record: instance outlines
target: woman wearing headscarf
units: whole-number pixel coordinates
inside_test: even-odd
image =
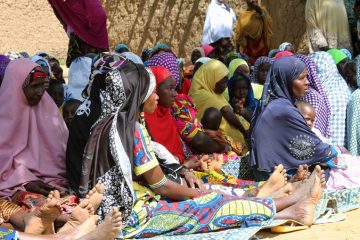
[[[176,82],[176,86],[178,86],[180,82],[180,70],[178,65],[177,62],[176,56],[171,52],[162,52],[164,53],[160,53],[153,56],[146,62],[146,66],[150,67],[155,66],[162,66],[167,68],[172,74]]]
[[[267,74],[273,62],[273,59],[265,56],[258,58],[255,63],[253,71],[250,76],[251,82],[252,87],[254,91],[254,95],[256,99],[260,100],[263,92],[263,86],[265,82]]]
[[[281,51],[286,51],[290,52],[295,53],[295,49],[293,45],[290,43],[288,42],[284,42],[280,44],[278,50]]]
[[[347,55],[342,51],[337,49],[331,49],[327,51],[332,57],[335,63],[340,74],[344,77],[344,66],[347,61],[349,61],[349,59]]]
[[[314,107],[316,112],[316,116],[315,120],[314,127],[320,131],[323,136],[330,138],[331,136],[330,124],[331,118],[331,109],[329,100],[327,95],[325,92],[318,75],[316,66],[313,60],[306,56],[302,55],[297,55],[295,56],[305,63],[307,71],[307,78],[309,82],[309,90],[303,98],[299,98],[298,100],[306,102],[310,104]]]
[[[274,62],[268,74],[264,89],[262,100],[254,115],[252,122],[251,137],[251,164],[256,170],[258,180],[266,178],[275,165],[282,164],[290,174],[301,164],[307,164],[309,167],[319,163],[327,163],[330,165],[335,160],[336,152],[331,146],[324,143],[311,131],[303,117],[295,106],[295,98],[304,97],[308,89],[308,84],[306,66],[303,62],[294,57],[284,57]]]
[[[121,53],[130,52],[130,51],[129,47],[125,44],[118,43],[120,44],[117,44],[115,48],[115,52],[121,54]]]
[[[197,60],[202,57],[205,57],[205,53],[203,48],[199,47],[197,47],[193,49],[191,53],[191,61],[193,65],[194,65]]]
[[[241,59],[237,58],[237,59],[232,60],[229,65],[229,74],[228,76],[230,80],[235,74],[242,73],[248,76],[250,75],[250,69],[247,62],[243,59]],[[228,88],[226,88],[223,94],[223,95],[228,102],[230,100],[229,95]]]
[[[162,170],[154,153],[150,139],[145,127],[136,121],[142,110],[148,114],[152,113],[156,108],[157,97],[154,91],[155,84],[151,88],[151,78],[143,66],[135,66],[131,64],[122,68],[119,78],[123,86],[120,95],[125,97],[124,102],[119,106],[114,114],[108,115],[96,124],[93,129],[84,156],[84,164],[86,171],[82,171],[83,189],[89,188],[96,183],[104,183],[105,187],[103,200],[97,212],[101,219],[113,207],[119,207],[122,213],[123,225],[123,234],[125,238],[139,238],[152,237],[158,235],[176,235],[207,232],[234,227],[257,226],[274,216],[275,204],[279,213],[276,217],[280,219],[291,215],[295,211],[304,210],[304,215],[296,215],[295,219],[307,225],[311,225],[313,220],[312,216],[317,202],[321,194],[319,180],[316,176],[312,187],[308,187],[301,189],[310,193],[314,205],[307,204],[308,198],[304,199],[302,194],[295,194],[289,197],[272,200],[268,198],[244,198],[234,195],[225,195],[217,192],[199,189],[194,189],[177,183],[168,179]],[[222,219],[227,219],[226,223],[215,224]],[[295,205],[300,200],[305,204]],[[192,228],[183,228],[191,223]],[[120,71],[115,69],[113,73]],[[166,219],[166,224],[162,223]],[[122,74],[125,69],[126,73]]]
[[[201,120],[206,109],[213,107],[221,111],[222,115],[222,119],[220,129],[226,135],[230,137],[235,141],[239,143],[243,146],[243,153],[246,153],[247,149],[245,138],[247,138],[247,129],[249,128],[249,124],[246,120],[239,116],[234,114],[233,110],[222,94],[225,90],[227,88],[228,76],[229,71],[224,64],[217,60],[212,60],[200,67],[200,68],[196,73],[193,79],[192,85],[189,92],[189,96],[193,99],[194,103],[199,110],[197,118]]]
[[[56,189],[66,193],[68,187],[66,178],[65,165],[65,160],[66,142],[68,135],[68,131],[56,105],[45,91],[45,83],[49,81],[45,73],[40,66],[27,59],[12,60],[7,67],[5,73],[3,83],[0,89],[0,97],[2,104],[0,111],[1,132],[0,139],[0,158],[2,162],[1,168],[0,197],[10,199],[16,194],[37,194],[47,196],[51,190]]]
[[[79,194],[80,174],[82,170],[82,160],[86,143],[89,137],[92,127],[99,119],[102,113],[113,113],[122,101],[121,95],[117,99],[113,97],[115,99],[111,104],[107,105],[110,101],[106,102],[103,100],[111,97],[107,91],[107,90],[111,89],[114,93],[119,92],[120,84],[114,76],[109,74],[109,71],[120,68],[130,63],[126,59],[120,56],[108,53],[102,53],[95,60],[90,78],[91,84],[89,87],[89,95],[78,108],[74,117],[71,123],[67,145],[66,154],[67,177],[70,187],[75,193]]]
[[[313,60],[316,65],[316,69],[322,86],[329,100],[331,111],[330,127],[332,143],[334,145],[345,146],[346,118],[346,110],[349,98],[350,98],[350,91],[347,86],[346,82],[339,73],[336,66],[334,61],[330,54],[323,52],[316,52],[309,55],[309,58]]]
[[[258,0],[246,0],[247,4],[247,9],[240,12],[237,23],[236,30],[235,42],[237,46],[237,50],[242,53],[246,54],[250,58],[249,62],[253,65],[258,57],[267,55],[270,49],[271,38],[273,34],[272,31],[272,20],[269,14],[265,8],[258,4]]]
[[[310,52],[322,50],[323,51],[333,48],[338,49],[343,48],[352,49],[351,44],[351,39],[349,30],[349,26],[347,18],[346,10],[344,5],[344,1],[324,0],[307,0],[305,8],[305,16],[308,39]]]
[[[86,55],[88,53],[98,53],[103,52],[109,49],[108,36],[106,25],[107,16],[99,0],[64,1],[52,0],[48,0],[52,7],[55,14],[63,26],[65,31],[68,35],[69,39],[69,45],[66,63],[67,67],[70,67],[71,62],[77,57]]]

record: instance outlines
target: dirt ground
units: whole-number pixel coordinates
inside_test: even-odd
[[[346,219],[343,221],[335,223],[330,223],[319,225],[313,225],[310,229],[306,230],[299,231],[291,233],[281,234],[274,234],[268,231],[269,230],[264,230],[257,234],[260,239],[277,240],[315,240],[319,239],[330,240],[360,240],[360,208],[346,213]]]

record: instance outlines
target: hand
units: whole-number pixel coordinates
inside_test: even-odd
[[[196,176],[193,171],[194,170],[189,170],[184,173],[184,177],[187,183],[188,187],[193,188],[198,188],[202,190],[203,188],[204,190],[204,183],[198,178]]]
[[[26,190],[27,191],[44,195],[45,196],[47,196],[52,190],[56,190],[56,188],[39,180],[35,180],[37,181],[32,181],[28,183],[24,186]]]
[[[197,158],[194,158],[190,159],[184,162],[186,163],[183,163],[183,166],[188,169],[195,169],[195,170],[200,168],[201,167],[201,163]]]

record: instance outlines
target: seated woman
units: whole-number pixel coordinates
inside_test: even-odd
[[[255,98],[259,100],[261,99],[263,91],[263,86],[265,82],[267,74],[273,61],[273,59],[268,57],[262,56],[257,59],[254,65],[254,69],[250,76],[251,82],[252,87],[254,91]]]
[[[230,79],[236,74],[242,73],[249,77],[250,73],[250,69],[247,63],[244,59],[240,59],[239,58],[232,60],[229,65],[229,73],[228,78]],[[230,101],[229,95],[228,88],[226,88],[223,94],[223,95],[227,101]]]
[[[88,171],[82,173],[82,179],[84,190],[99,182],[105,184],[104,199],[99,208],[98,213],[102,220],[113,206],[121,209],[124,226],[123,231],[125,238],[144,238],[159,235],[179,235],[214,231],[234,227],[259,226],[264,221],[272,218],[281,219],[288,218],[296,220],[306,225],[312,225],[314,210],[321,195],[320,172],[316,171],[310,178],[289,196],[274,199],[266,198],[245,198],[233,195],[227,195],[217,192],[191,188],[176,183],[167,179],[160,167],[151,147],[149,137],[145,128],[135,121],[142,109],[150,115],[156,108],[157,97],[153,87],[149,87],[149,76],[143,67],[135,68],[129,64],[129,71],[133,74],[128,74],[121,79],[124,87],[120,94],[126,96],[126,100],[117,110],[115,114],[109,115],[96,124],[92,131],[84,156],[84,166]],[[230,213],[224,209],[231,209]],[[275,208],[278,213],[275,216]],[[308,193],[304,197],[304,192]]]
[[[327,51],[332,57],[334,61],[341,76],[344,78],[344,66],[347,61],[349,61],[349,59],[347,55],[345,53],[338,49],[331,49]]]
[[[50,82],[45,73],[39,65],[27,59],[18,59],[10,62],[6,69],[3,83],[0,89],[0,99],[3,104],[0,110],[1,133],[0,136],[0,158],[2,163],[0,168],[0,198],[12,199],[18,203],[21,203],[33,198],[39,199],[33,203],[41,203],[40,199],[44,200],[51,190],[56,189],[62,192],[66,192],[68,188],[66,177],[65,164],[65,159],[66,143],[68,135],[68,131],[57,107],[49,95],[45,92],[45,85]],[[26,205],[30,208],[34,205]]]
[[[229,101],[235,113],[240,115],[250,122],[251,121],[251,117],[255,110],[259,102],[254,96],[254,92],[249,78],[245,74],[241,73],[237,73],[229,80],[228,85],[228,89],[230,101]]]
[[[279,164],[283,164],[290,174],[301,164],[306,164],[310,167],[319,163],[325,165],[328,170],[330,166],[336,168],[335,158],[337,153],[331,146],[322,142],[311,130],[298,110],[294,105],[295,99],[305,96],[309,83],[306,77],[307,73],[305,63],[294,57],[283,57],[273,63],[266,80],[263,98],[253,118],[251,133],[251,164],[256,170],[256,179],[261,180],[267,179],[269,173],[273,167]]]
[[[249,128],[249,124],[245,119],[240,116],[235,114],[233,110],[222,94],[227,87],[228,77],[228,70],[224,64],[217,60],[211,60],[205,64],[198,70],[194,76],[191,88],[190,87],[189,95],[193,100],[198,110],[197,118],[201,120],[206,109],[210,107],[213,107],[221,111],[223,118],[219,129],[226,135],[230,137],[235,141],[239,143],[243,146],[242,154],[247,153],[247,145],[245,140],[248,136],[247,129]]]

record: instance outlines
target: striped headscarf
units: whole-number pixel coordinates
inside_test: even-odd
[[[252,74],[250,75],[250,79],[252,83],[258,83],[257,79],[256,78],[258,70],[258,68],[259,68],[261,64],[266,63],[272,64],[274,60],[271,58],[264,56],[260,57],[256,60],[256,61],[254,65],[254,68]]]
[[[309,87],[310,89],[306,96],[298,100],[310,103],[315,109],[316,111],[315,127],[326,137],[330,137],[331,135],[330,127],[331,109],[330,103],[328,97],[325,92],[318,76],[316,66],[313,60],[308,57],[300,54],[295,56],[306,64],[307,74],[307,78],[309,82]]]
[[[163,53],[159,53],[150,58],[146,63],[146,64],[148,67],[157,66],[162,66],[168,69],[172,74],[176,82],[176,85],[178,85],[180,81],[180,71],[177,63],[177,59],[175,55],[171,52],[161,52]]]
[[[324,91],[328,97],[331,109],[331,115],[330,126],[331,132],[332,144],[340,146],[345,146],[345,138],[346,114],[347,106],[350,96],[350,91],[345,81],[340,74],[331,55],[325,52],[315,52],[311,54],[310,53],[309,58],[313,60],[316,65],[317,72]]]

